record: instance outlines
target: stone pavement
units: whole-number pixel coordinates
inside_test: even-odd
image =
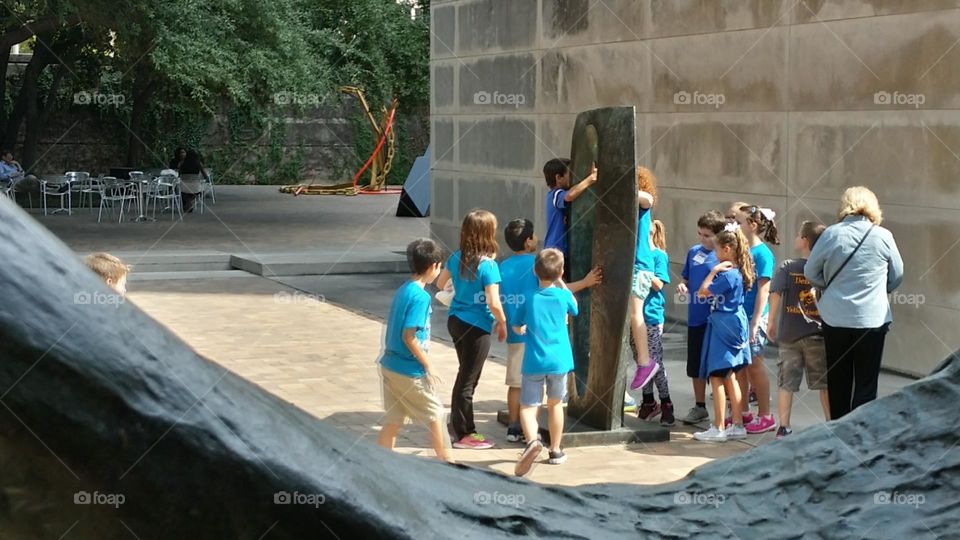
[[[381,350],[383,323],[359,311],[338,306],[316,294],[301,292],[262,277],[192,280],[153,280],[133,282],[129,297],[131,301],[171,329],[202,354],[360,440],[374,445],[382,411],[376,360]],[[752,446],[738,442],[716,445],[694,442],[690,437],[693,430],[679,425],[672,429],[672,442],[568,449],[569,461],[562,466],[538,465],[528,478],[549,484],[574,485],[609,482],[652,484],[673,481],[711,460],[743,453]],[[503,428],[495,421],[497,410],[505,407],[503,381],[505,370],[502,359],[493,358],[486,365],[476,396],[478,428],[501,443],[494,449],[485,451],[453,450],[456,460],[510,475],[520,446],[503,442]],[[444,402],[449,405],[450,385],[455,377],[457,361],[452,346],[442,340],[441,324],[435,324],[438,338],[431,345],[431,356],[436,360],[444,381]],[[399,434],[399,452],[431,457],[426,429],[413,425]],[[679,411],[689,403],[682,396],[689,384],[682,377],[682,362],[670,361],[668,366]],[[389,301],[389,294],[367,290],[353,298],[367,298],[367,307]],[[352,283],[363,284],[363,279],[328,275],[328,283],[339,280],[344,294]],[[772,441],[772,433],[749,440],[753,444]]]

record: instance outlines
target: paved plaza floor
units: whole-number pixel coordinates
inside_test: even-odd
[[[404,274],[320,275],[262,277],[240,271],[138,272],[135,267],[128,299],[208,358],[338,428],[361,444],[374,444],[383,410],[376,361],[381,351],[383,323],[393,291],[405,278]],[[132,263],[159,254],[189,258],[191,253],[289,257],[309,252],[362,261],[380,254],[395,256],[413,238],[429,235],[429,219],[395,218],[396,196],[336,197],[283,195],[271,186],[218,186],[218,202],[203,214],[188,214],[182,222],[165,220],[149,223],[96,223],[96,214],[81,209],[72,216],[32,214],[77,253],[103,250],[122,254]],[[746,442],[707,444],[691,440],[695,428],[678,425],[671,429],[671,442],[568,449],[569,461],[560,467],[541,463],[528,475],[531,480],[550,484],[575,485],[608,482],[655,484],[677,480],[698,466],[715,459],[737,456],[748,460],[751,447],[775,443],[773,433],[750,437]],[[475,396],[478,428],[499,442],[496,448],[483,451],[453,450],[455,460],[511,475],[520,446],[504,442],[505,429],[496,422],[496,411],[505,408],[505,345],[495,342]],[[685,336],[683,324],[666,324],[665,364],[678,417],[692,405],[692,388],[684,374]],[[435,307],[431,355],[443,376],[443,400],[449,406],[451,388],[458,362],[446,329],[446,310]],[[794,427],[800,429],[820,422],[817,396],[802,389],[794,409]],[[432,457],[426,430],[418,425],[400,432],[399,452]],[[881,378],[881,395],[888,394],[911,381],[885,373]],[[771,384],[775,388],[776,362],[768,362]]]

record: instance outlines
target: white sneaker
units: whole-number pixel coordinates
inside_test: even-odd
[[[727,439],[727,430],[721,430],[711,424],[711,427],[706,431],[694,433],[693,437],[695,440],[707,442],[725,442]],[[744,438],[746,435],[744,431]]]
[[[747,437],[747,432],[744,426],[731,425],[723,431],[727,439],[731,440],[746,439]]]

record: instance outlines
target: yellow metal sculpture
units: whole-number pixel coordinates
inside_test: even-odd
[[[355,175],[352,182],[334,185],[299,184],[280,187],[281,192],[297,195],[304,194],[351,195],[370,193],[386,193],[386,178],[390,171],[395,154],[395,134],[393,127],[398,101],[394,99],[389,110],[385,107],[381,107],[381,120],[378,122],[370,108],[362,89],[354,86],[343,86],[338,90],[356,96],[378,142],[373,152],[361,169]],[[359,179],[368,168],[370,172],[370,180],[367,186],[358,186]]]

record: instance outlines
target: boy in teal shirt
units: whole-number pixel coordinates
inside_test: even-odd
[[[401,424],[409,423],[412,418],[429,426],[431,443],[439,459],[452,462],[448,449],[450,445],[449,435],[445,427],[445,409],[438,395],[439,379],[427,356],[430,331],[431,295],[424,288],[435,281],[442,269],[442,254],[440,248],[431,239],[418,239],[407,246],[407,257],[413,276],[397,290],[392,302],[386,328],[384,352],[380,359],[385,413],[383,426],[378,437],[378,443],[385,448],[393,450]]]

